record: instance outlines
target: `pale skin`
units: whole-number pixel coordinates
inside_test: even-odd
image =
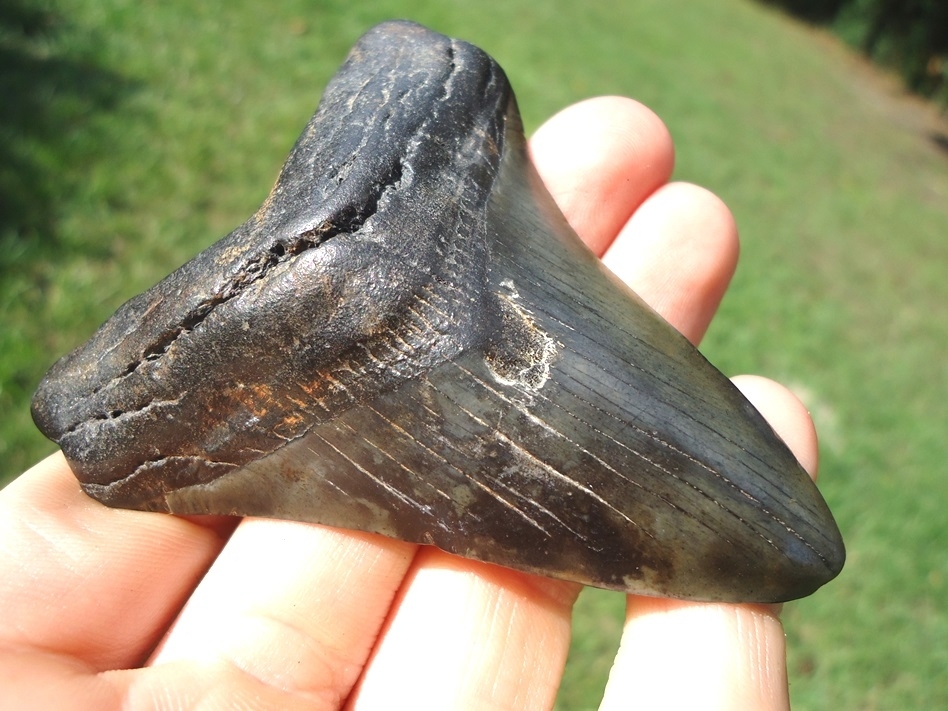
[[[0,707],[7,709],[392,709],[549,709],[554,702],[569,644],[571,611],[579,586],[456,558],[437,549],[315,525],[256,519],[189,518],[108,509],[83,494],[60,453],[30,469],[0,493]],[[566,108],[537,131],[530,144],[537,167],[573,227],[607,265],[694,343],[700,342],[734,270],[739,246],[732,214],[718,198],[696,185],[669,182],[674,159],[671,137],[657,116],[634,101],[608,96]],[[630,596],[622,640],[600,709],[788,709],[784,632],[774,606],[699,604]],[[816,436],[806,409],[784,387],[762,378],[744,376],[735,381],[764,414],[812,475],[817,468]]]

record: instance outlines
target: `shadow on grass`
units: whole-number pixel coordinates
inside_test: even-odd
[[[109,110],[131,89],[131,82],[97,65],[83,49],[83,39],[58,12],[47,4],[25,0],[5,0],[0,3],[0,99],[0,275],[16,273],[58,250],[57,219],[60,205],[82,178],[83,166],[95,157],[92,142],[82,135],[92,115]]]
[[[937,132],[930,133],[930,139],[937,148],[947,156],[948,156],[948,134]]]
[[[814,24],[823,24],[832,21],[839,13],[842,7],[846,4],[846,0],[761,0],[763,4],[770,5],[784,10],[807,22]]]

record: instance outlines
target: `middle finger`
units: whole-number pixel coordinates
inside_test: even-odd
[[[247,518],[238,528],[195,592],[150,663],[155,664],[186,660],[193,662],[225,662],[278,690],[312,699],[318,708],[335,709],[345,699],[360,673],[395,594],[415,554],[415,545],[374,535],[344,531],[317,525]]]

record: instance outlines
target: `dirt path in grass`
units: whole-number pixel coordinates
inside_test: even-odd
[[[814,27],[813,32],[819,42],[827,51],[836,55],[841,64],[849,69],[855,81],[853,87],[859,95],[898,128],[916,135],[928,142],[933,151],[937,151],[948,160],[948,109],[940,109],[934,102],[909,92],[900,77],[894,72],[879,66],[847,45],[827,30]]]

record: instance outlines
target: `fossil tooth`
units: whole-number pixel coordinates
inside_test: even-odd
[[[84,345],[52,366],[33,399],[33,417],[42,431],[61,445],[85,492],[109,505],[153,511],[253,515],[309,521],[381,533],[510,567],[612,589],[698,600],[775,602],[809,594],[840,572],[845,555],[839,531],[818,490],[761,416],[688,342],[607,271],[570,230],[529,162],[516,103],[502,70],[482,51],[408,22],[381,24],[362,38],[331,82],[265,204],[246,223],[143,294],[129,301]]]

